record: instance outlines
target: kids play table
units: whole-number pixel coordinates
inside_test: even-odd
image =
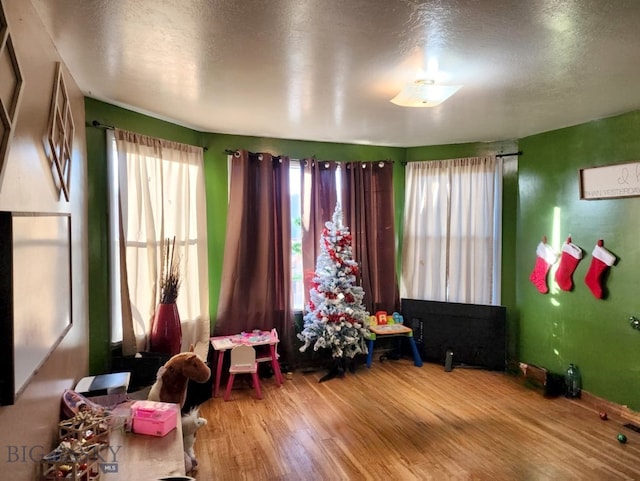
[[[269,346],[271,361],[272,366],[278,387],[282,384],[282,377],[276,347],[279,341],[278,335],[273,331],[266,331],[256,330],[249,332],[245,332],[233,335],[211,337],[210,342],[217,354],[216,379],[215,377],[213,397],[216,397],[219,391],[220,382],[224,357],[225,352],[231,349],[236,345],[243,344],[254,347],[261,346]]]
[[[368,340],[368,352],[366,364],[369,369],[372,363],[374,344],[378,337],[383,337],[402,336],[408,338],[412,350],[414,361],[414,365],[418,367],[422,366],[423,362],[418,351],[413,335],[413,330],[405,325],[398,323],[391,323],[382,325],[372,324],[369,327],[371,334]]]

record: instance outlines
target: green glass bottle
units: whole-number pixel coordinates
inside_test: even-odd
[[[566,372],[565,377],[565,386],[566,390],[565,393],[566,397],[571,398],[579,398],[581,394],[581,374],[579,369],[575,364],[570,364]]]

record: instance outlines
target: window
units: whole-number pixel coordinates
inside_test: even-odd
[[[493,156],[437,161],[411,162],[406,166],[401,297],[439,301],[490,304],[500,304],[500,270],[502,176],[502,161]]]
[[[292,307],[294,311],[304,311],[305,289],[302,246],[303,236],[302,222],[303,212],[303,203],[300,188],[302,181],[302,171],[299,160],[292,160],[290,164],[291,235],[292,255],[291,259],[292,277]],[[341,169],[338,164],[335,174],[335,186],[338,200],[340,198],[341,188]],[[313,239],[317,243],[320,239]],[[304,180],[311,182],[308,178]],[[333,211],[328,213],[331,215]]]
[[[112,131],[107,131],[107,154],[108,188],[109,232],[109,257],[111,261],[109,265],[109,273],[111,296],[110,294],[111,322],[111,343],[119,343],[123,340],[122,320],[120,268],[118,263],[114,261],[120,258],[119,233],[119,209],[118,204],[119,180],[120,172],[115,137]]]
[[[208,274],[203,159],[201,148],[118,130],[107,132],[109,195],[109,215],[111,311],[112,315],[111,342],[135,338],[138,350],[145,350],[147,337],[159,299],[159,283],[161,259],[161,244],[165,238],[174,239],[180,267],[181,282],[177,302],[182,325],[182,348],[208,337],[209,326],[208,291]],[[122,281],[126,272],[126,287]],[[126,271],[120,269],[126,264]]]
[[[291,204],[290,208],[291,216],[291,246],[292,250],[291,254],[292,302],[292,307],[294,311],[300,311],[304,309],[304,293],[302,247],[302,208],[300,188],[301,180],[301,171],[299,161],[292,161],[290,165],[290,196]]]

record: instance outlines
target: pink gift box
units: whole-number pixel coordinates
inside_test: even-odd
[[[176,404],[150,401],[136,401],[131,405],[132,415],[132,430],[136,433],[162,437],[176,427],[178,418],[178,407]]]

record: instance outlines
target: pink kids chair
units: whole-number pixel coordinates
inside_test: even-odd
[[[229,377],[224,397],[224,401],[229,401],[236,374],[252,374],[253,386],[256,391],[257,398],[262,399],[261,389],[257,369],[256,354],[255,349],[251,346],[241,344],[236,346],[231,349],[230,360]]]

